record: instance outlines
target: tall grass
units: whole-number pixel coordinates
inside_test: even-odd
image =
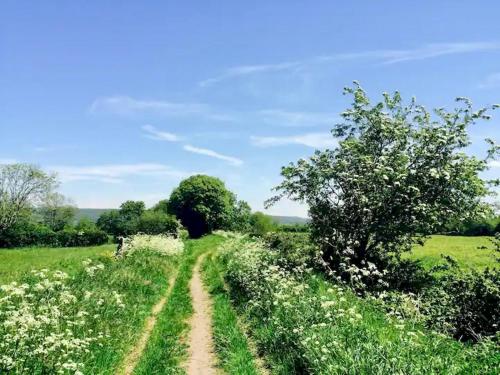
[[[488,341],[476,346],[467,346],[443,335],[427,331],[420,326],[388,316],[367,300],[360,299],[348,289],[330,283],[309,269],[297,266],[293,271],[283,267],[278,256],[256,243],[232,240],[224,244],[220,261],[225,270],[226,280],[230,283],[234,299],[239,312],[246,315],[250,322],[253,336],[262,352],[266,353],[275,374],[305,373],[318,374],[496,374],[500,370],[498,352],[494,344]]]
[[[166,257],[154,252],[145,250],[118,260],[108,256],[85,260],[78,271],[72,275],[59,271],[44,270],[28,273],[16,282],[2,287],[0,296],[0,372],[37,374],[58,373],[113,374],[122,361],[124,355],[135,342],[140,334],[145,319],[149,314],[152,306],[164,292],[168,284],[168,280],[178,261],[178,257]]]

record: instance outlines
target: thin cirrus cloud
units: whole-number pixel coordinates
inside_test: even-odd
[[[256,112],[257,117],[262,121],[269,124],[285,127],[305,127],[327,125],[331,125],[338,121],[339,119],[338,115],[334,113],[321,112],[289,111],[278,109],[267,109],[265,110],[261,110]]]
[[[141,127],[144,132],[144,136],[147,138],[155,140],[171,142],[178,142],[182,140],[183,138],[172,133],[159,130],[153,126],[151,125],[145,125]]]
[[[243,162],[242,160],[235,157],[233,157],[221,154],[215,151],[209,149],[201,148],[190,145],[184,145],[183,148],[186,151],[198,154],[207,156],[221,160],[225,161],[234,166],[240,166],[244,163]]]
[[[245,65],[232,67],[227,69],[219,75],[203,80],[197,84],[201,87],[206,87],[211,86],[223,81],[235,78],[264,73],[295,71],[306,69],[316,65],[322,65],[337,62],[337,63],[357,61],[358,60],[373,60],[381,62],[383,64],[392,64],[410,61],[422,60],[449,55],[500,50],[500,42],[459,42],[457,43],[434,43],[425,45],[411,49],[385,49],[317,56],[301,60],[290,61],[267,64]]]
[[[110,113],[125,116],[140,113],[153,113],[159,115],[177,117],[186,117],[193,116],[206,118],[210,120],[223,121],[230,121],[233,119],[226,113],[222,113],[217,111],[210,106],[204,103],[176,102],[157,100],[151,100],[137,99],[127,96],[111,96],[96,99],[91,105],[89,109],[90,113]]]
[[[251,136],[250,140],[253,145],[259,147],[272,147],[290,145],[301,145],[313,148],[323,148],[334,147],[337,145],[337,141],[328,133],[310,133],[306,134],[289,136],[273,136],[267,137]]]
[[[500,87],[500,71],[499,73],[495,73],[491,74],[484,79],[484,81],[479,84],[479,88],[485,89],[494,88]]]
[[[186,177],[191,173],[177,170],[167,165],[155,163],[137,163],[135,164],[110,164],[87,166],[50,166],[46,169],[57,173],[59,179],[63,182],[90,180],[109,183],[122,183],[126,177],[135,176],[169,177],[178,179]]]
[[[250,118],[254,118],[258,121],[277,126],[288,126],[292,127],[301,126],[315,126],[327,124],[331,124],[335,117],[332,113],[288,111],[281,109],[269,109],[259,110],[252,112],[238,112],[238,111],[214,109],[210,106],[206,104],[192,103],[176,103],[167,101],[155,100],[140,100],[125,96],[119,96],[117,97],[109,97],[96,99],[90,107],[90,113],[109,113],[119,115],[126,115],[142,113],[151,113],[161,116],[184,117],[195,117],[213,121],[217,121],[241,123],[246,121]],[[176,136],[165,132],[161,135],[155,128],[150,125],[144,125],[143,130],[148,133],[147,137],[159,140],[174,141]]]

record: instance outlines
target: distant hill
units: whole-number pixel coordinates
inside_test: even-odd
[[[276,216],[270,215],[273,219],[276,222],[280,224],[305,224],[309,222],[309,219],[301,217],[293,216]]]
[[[89,208],[79,208],[77,209],[76,218],[74,218],[78,221],[79,219],[83,217],[87,217],[93,221],[96,222],[100,215],[106,212],[116,210],[114,209],[109,209]]]
[[[99,216],[105,212],[116,210],[117,209],[110,209],[88,208],[78,208],[76,216],[76,220],[78,220],[82,217],[86,217],[90,218],[94,223],[99,217]],[[275,221],[280,224],[303,224],[308,223],[309,219],[301,217],[293,216],[276,216],[270,215],[273,219]]]

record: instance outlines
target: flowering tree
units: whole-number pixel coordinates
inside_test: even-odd
[[[459,107],[450,112],[442,108],[434,110],[434,116],[413,99],[408,105],[404,104],[399,93],[383,95],[384,100],[373,105],[361,87],[355,82],[355,86],[344,90],[354,98],[351,108],[342,113],[344,122],[332,128],[332,134],[340,143],[334,150],[317,151],[308,161],[303,159],[282,168],[283,182],[275,188],[279,194],[266,203],[271,204],[285,196],[308,204],[313,238],[321,245],[325,261],[343,275],[352,275],[353,271],[365,275],[386,265],[389,257],[411,249],[413,242],[421,242],[429,234],[450,220],[474,217],[487,209],[481,199],[489,193],[488,184],[479,177],[479,172],[488,168],[488,160],[498,154],[498,148],[490,139],[491,148],[485,160],[466,155],[463,151],[469,144],[467,128],[478,120],[489,118],[486,108],[474,111],[468,99],[458,98]]]

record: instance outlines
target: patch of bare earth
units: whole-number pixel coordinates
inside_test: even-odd
[[[211,321],[212,312],[210,296],[203,286],[200,271],[200,265],[203,257],[200,257],[197,262],[193,270],[193,276],[190,282],[190,290],[194,312],[190,322],[191,329],[188,340],[189,348],[189,356],[185,368],[188,375],[205,375],[218,374],[219,372],[216,368],[216,361],[213,348],[213,341]]]
[[[164,295],[153,307],[150,315],[147,319],[141,336],[138,342],[126,356],[122,365],[115,374],[131,375],[139,361],[144,350],[145,349],[150,336],[156,324],[158,314],[162,311],[167,301],[175,282],[175,275],[170,278],[168,289]]]

